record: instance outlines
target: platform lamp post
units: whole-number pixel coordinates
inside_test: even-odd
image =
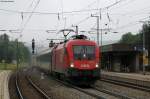
[[[144,58],[145,54],[144,56],[145,50],[145,33],[143,31],[143,73],[145,76],[145,69]]]
[[[143,51],[142,49],[143,53],[143,73],[145,76],[145,65],[147,64],[144,63],[145,59],[145,54],[147,50],[145,48],[145,33],[143,31],[143,38],[142,36],[143,40]],[[148,22],[149,24],[150,21],[139,21],[140,23],[144,23],[144,24]]]

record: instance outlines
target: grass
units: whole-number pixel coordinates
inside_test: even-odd
[[[12,64],[4,63],[0,63],[0,70],[15,70],[17,68],[16,64]]]
[[[0,70],[16,70],[17,69],[17,65],[16,64],[8,63],[0,63]],[[19,68],[24,67],[24,64],[19,64]]]

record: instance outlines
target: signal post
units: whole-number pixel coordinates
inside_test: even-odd
[[[35,41],[33,37],[32,42],[32,58],[31,65],[34,66],[36,65],[36,60],[35,47]]]

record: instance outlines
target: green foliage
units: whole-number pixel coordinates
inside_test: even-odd
[[[8,63],[10,64],[0,63],[0,70],[7,70],[5,69],[10,70],[15,70],[17,68],[16,64]]]
[[[6,63],[10,63],[14,60],[16,60],[17,55],[18,57],[20,62],[24,62],[28,60],[30,56],[30,53],[28,49],[22,42],[18,42],[18,50],[17,47],[17,41],[9,41],[9,36],[5,34],[1,35],[0,36],[0,63],[5,60]]]
[[[19,60],[22,62],[28,61],[30,56],[30,53],[27,47],[25,46],[24,45],[22,42],[19,42],[18,47],[19,47],[18,52]],[[15,41],[15,43],[16,43],[16,42]]]
[[[128,34],[124,34],[119,42],[119,43],[126,44],[141,44],[142,42],[142,34],[138,34],[134,35],[130,32],[126,33]]]
[[[130,44],[138,44],[142,45],[143,41],[143,33],[145,36],[144,37],[146,48],[146,49],[150,49],[150,39],[149,41],[150,37],[150,23],[145,23],[142,28],[142,29],[138,34],[134,35],[130,32],[128,32],[128,33],[123,35],[119,42],[119,43]]]

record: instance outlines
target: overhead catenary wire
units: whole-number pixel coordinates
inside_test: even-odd
[[[142,18],[138,20],[131,22],[122,26],[115,28],[116,29],[121,29],[125,28],[136,25],[136,24],[140,24],[140,21],[142,21],[149,18],[150,17],[144,17],[146,18]]]
[[[124,0],[121,0],[117,1],[114,3],[102,9],[102,10],[106,10],[122,2],[122,1],[126,1]]]
[[[63,9],[62,7],[62,12],[60,13],[52,13],[38,12],[33,12],[35,11],[30,12],[17,11],[11,10],[0,9],[0,10],[14,13],[18,13],[21,14],[19,13],[28,14],[29,13],[30,15],[31,17],[33,13],[34,14],[51,14],[56,15],[60,14],[58,15],[62,14],[63,17],[63,14],[71,13],[84,12],[94,11],[98,10],[102,10],[108,8],[106,9],[110,8],[115,5],[125,0],[120,0],[106,7],[98,9],[89,9],[76,11],[64,12],[63,13]],[[82,23],[90,18],[90,17],[91,16],[87,17],[84,19],[78,22],[77,24],[81,24]],[[24,23],[24,28],[30,19],[30,17],[29,17],[25,24]],[[24,29],[23,27],[22,31],[22,33]],[[59,15],[58,18],[59,20]],[[62,3],[63,3],[63,2],[62,1]],[[30,14],[30,13],[31,13],[31,14]]]
[[[9,10],[13,12],[10,13],[15,13],[20,14],[22,12],[24,14],[31,14],[31,13],[35,15],[35,14],[38,15],[57,15],[57,17],[59,13],[59,15],[64,14],[80,14],[80,10],[82,12],[89,12],[94,11],[92,12],[100,10],[97,8],[95,9],[84,9],[75,11],[63,12],[64,11],[60,12],[55,12],[57,13],[53,12],[55,13],[51,12],[37,12],[33,11],[35,12],[25,11],[21,11]],[[77,22],[75,23],[78,25],[84,23],[82,22],[86,22],[89,18],[90,20],[90,16],[89,16],[85,18],[80,20]],[[2,12],[3,10],[9,12],[7,9],[0,9]],[[129,27],[129,25],[128,25],[126,26],[121,27],[123,26],[120,27],[124,28]],[[125,16],[123,14],[119,14],[118,12],[118,16],[119,15]],[[38,31],[38,29],[36,30],[32,30],[34,31]],[[131,26],[132,25],[133,27],[133,24],[130,25]],[[104,13],[101,14],[104,15]],[[111,15],[111,13],[108,14]],[[137,22],[136,22],[137,24],[139,23]],[[87,15],[89,15],[88,13]],[[106,14],[107,16],[107,13]],[[44,29],[43,30],[44,32]]]
[[[43,12],[36,12],[24,11],[15,10],[5,9],[0,9],[0,11],[5,11],[6,12],[18,14],[22,13],[27,14],[32,14],[30,13],[35,14],[41,14],[39,15],[44,14],[44,15],[47,14],[51,14],[49,15],[53,14],[51,15],[57,15],[59,13],[55,13]]]
[[[114,9],[118,9],[118,8],[127,6],[128,4],[132,4],[130,3],[135,1],[137,0],[129,0],[127,3],[122,6],[117,7]],[[118,3],[120,3],[119,0]],[[124,0],[126,1],[128,0]],[[112,5],[113,5],[113,4],[112,3]]]
[[[85,9],[85,10],[79,10],[79,11],[70,11],[70,12],[63,12],[63,8],[62,8],[62,12],[61,13],[59,13],[59,16],[60,14],[67,14],[67,13],[88,12],[88,11],[96,11],[96,10],[99,10],[98,8],[97,9]],[[115,5],[123,1],[125,1],[125,0],[120,0],[115,2],[116,2],[106,7],[103,8],[100,8],[100,10],[104,10],[107,9],[107,10]],[[54,15],[58,15],[58,13],[45,13],[45,12],[23,12],[21,11],[21,13],[27,14],[26,13],[29,13],[29,14],[31,13],[31,14],[54,14]],[[78,22],[77,24],[80,24],[89,19],[90,17],[87,17],[84,19]],[[4,10],[4,9],[0,9],[0,10],[8,11],[9,12],[10,11],[10,12],[14,12],[14,13],[20,13],[20,11],[13,11],[13,10]],[[63,3],[63,2],[62,2]],[[94,2],[93,2],[94,3]],[[29,18],[30,19],[30,18]],[[26,24],[26,23],[25,23]],[[25,26],[26,26],[26,25]]]
[[[138,24],[140,20],[141,21],[142,21],[146,19],[149,19],[149,15],[148,17],[145,17],[140,19],[136,21],[131,22],[122,26],[115,28],[116,29],[120,29],[125,28],[131,26],[135,24]],[[27,31],[56,31],[58,30],[50,29],[27,29]],[[84,22],[90,18],[91,17],[87,17],[85,18],[82,20],[81,20],[77,23],[75,24],[79,24],[78,25],[82,23],[83,22]],[[4,29],[0,31],[5,31],[3,30],[8,31],[17,31],[17,28],[16,30],[14,29]],[[96,25],[94,24],[92,27],[94,27]],[[19,33],[20,33],[20,32],[19,31]]]
[[[19,13],[21,14],[21,20],[22,20],[19,27],[22,27],[24,20],[25,15],[24,14],[23,12]],[[35,0],[32,0],[30,5],[29,5],[27,9],[28,11],[29,7],[30,9],[33,4]]]
[[[7,12],[11,11],[13,13],[19,13],[20,14],[22,12],[24,14],[39,14],[39,15],[43,14],[47,14],[58,15],[58,12],[56,14],[55,12],[53,13],[47,12],[49,13],[45,12],[37,12],[33,11],[35,12],[22,11],[9,10],[4,9],[0,9],[0,10],[5,11],[9,11]],[[59,13],[60,14],[66,14],[73,13],[84,12],[95,11],[100,10],[98,8],[96,9],[87,9],[74,11],[64,12],[63,11]],[[100,9],[103,10],[108,9],[118,4],[118,3],[122,3],[120,2],[124,1],[126,0],[119,0],[114,3],[106,7]],[[84,22],[90,18],[90,16],[86,17],[85,19],[81,20],[75,24],[80,24]],[[96,1],[95,0],[95,2],[96,2]],[[94,5],[94,2],[93,3]],[[110,16],[110,13],[109,14]]]
[[[120,0],[115,2],[116,2],[106,7],[103,8],[100,8],[100,9],[92,9],[92,10],[97,10],[100,11],[100,15],[101,15],[101,12],[102,10],[107,10],[108,11],[108,9],[118,4],[118,3],[121,3],[122,1],[125,1],[125,0]],[[84,19],[77,22],[76,25],[78,25],[88,20],[88,19],[91,18],[91,15],[85,18]],[[63,12],[63,13],[73,13],[73,12],[78,12],[78,11],[72,11],[72,12]],[[87,11],[87,10],[84,10],[84,11]],[[95,14],[98,14],[99,12]],[[69,28],[71,27],[71,26]],[[80,10],[81,11],[81,10]],[[108,14],[107,14],[108,15]],[[102,16],[101,16],[102,17]]]
[[[150,12],[139,12],[139,13],[135,11],[131,12],[123,13],[109,13],[109,15],[117,15],[124,16],[135,15],[146,14],[150,14]],[[25,11],[9,10],[5,9],[0,9],[0,11],[3,11],[13,13],[21,15],[19,14],[23,13],[23,15],[27,14],[31,14],[31,12]],[[59,16],[60,18],[61,13],[45,12],[33,12],[34,15],[56,15],[58,17]],[[82,13],[84,14],[80,13],[76,14],[78,13],[68,13],[64,12],[64,14],[66,14],[70,15],[68,14],[73,15],[89,15],[89,13],[84,13],[86,14]],[[100,15],[107,15],[107,13],[103,13]],[[141,11],[144,9],[140,9]],[[148,11],[148,6],[147,9]]]
[[[29,6],[28,8],[32,7],[33,4],[35,0],[33,0]]]
[[[85,7],[81,9],[85,9],[88,8],[94,4],[97,3],[97,0],[96,0],[92,2]]]
[[[140,19],[126,24],[116,28],[114,29],[120,29],[132,26],[136,24],[140,24],[140,21],[142,21],[150,18],[148,17],[150,16],[146,17]],[[27,31],[56,31],[58,30],[56,30],[50,29],[52,30],[48,29],[27,29]],[[84,22],[89,18],[91,17],[87,17],[85,18],[79,22],[78,21],[78,25],[82,23],[83,22]],[[17,31],[13,29],[4,29],[0,31],[5,31],[3,30],[8,31]],[[97,24],[95,24],[91,27],[93,27]],[[54,32],[50,32],[52,33]],[[77,24],[77,23],[76,22],[76,24]]]
[[[32,12],[25,23],[21,30],[21,34],[23,32],[26,26],[30,20],[33,14],[33,13],[38,5],[39,5],[40,1],[41,0],[38,0],[35,6],[32,11]]]
[[[100,11],[100,14],[102,10],[107,10],[112,7],[122,2],[122,1],[126,1],[124,0],[120,0],[118,1],[117,1],[114,3],[106,7],[97,9],[91,9],[91,12],[93,10]],[[81,20],[76,24],[79,24],[87,20],[91,17],[91,15],[82,20]],[[69,13],[78,12],[82,11],[81,9],[80,11],[76,11],[68,12],[63,12],[65,13]],[[83,10],[84,11],[90,11],[88,10]],[[96,12],[96,14],[97,14],[97,13]]]
[[[7,12],[21,14],[19,13],[29,14],[33,13],[31,14],[49,14],[58,15],[58,12],[60,14],[64,14],[75,13],[88,12],[95,11],[99,11],[101,9],[102,10],[106,10],[118,4],[123,1],[126,1],[124,0],[120,0],[110,5],[103,8],[100,8],[96,9],[98,8],[94,9],[85,9],[81,10],[69,11],[55,12],[37,12],[33,11],[35,12],[31,11],[32,12],[28,11],[24,11],[12,10],[4,9],[0,9],[2,11],[6,11]]]

